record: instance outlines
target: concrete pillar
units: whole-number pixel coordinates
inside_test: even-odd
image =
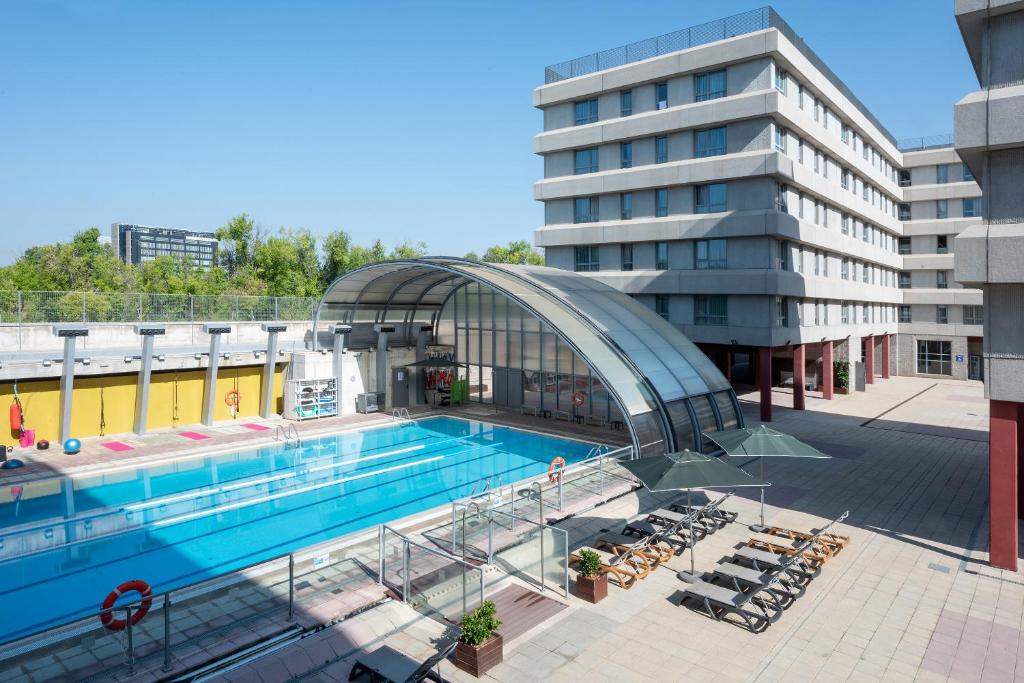
[[[202,424],[209,426],[213,425],[216,394],[216,387],[220,356],[220,339],[222,334],[231,333],[231,327],[227,325],[211,324],[204,324],[203,331],[210,336],[209,359],[204,386],[204,393],[202,413]]]
[[[772,351],[771,347],[760,347],[758,350],[758,384],[760,391],[760,418],[762,422],[770,422],[772,419],[772,405],[771,378],[772,374],[771,363]]]
[[[417,362],[425,359],[426,349],[427,344],[431,340],[433,331],[433,326],[429,325],[423,325],[418,328],[416,344],[416,355],[415,359]],[[409,404],[414,405],[425,404],[425,383],[426,371],[422,368],[416,368],[415,376],[415,380],[409,383],[411,387],[415,387],[414,392],[414,399]]]
[[[64,340],[63,364],[60,385],[59,422],[59,439],[61,443],[72,436],[70,432],[74,378],[75,354],[76,341],[78,337],[88,337],[88,328],[83,325],[55,325],[52,329],[55,335]]]
[[[805,375],[806,367],[806,347],[802,344],[793,346],[793,408],[797,410],[805,410],[805,387],[806,379]]]
[[[329,331],[333,339],[333,355],[332,359],[333,367],[333,373],[336,383],[336,396],[338,404],[338,411],[339,415],[343,414],[343,385],[343,363],[347,345],[348,336],[352,331],[351,325],[343,324],[340,323],[329,327]]]
[[[874,337],[870,335],[864,338],[865,348],[864,352],[865,374],[865,384],[874,384]]]
[[[378,398],[378,404],[383,410],[387,405],[387,389],[389,381],[387,374],[387,358],[388,338],[389,334],[394,333],[396,328],[392,325],[375,324],[374,329],[377,334],[376,383]]]
[[[989,472],[989,530],[990,564],[994,567],[1016,571],[1018,550],[1018,461],[1021,438],[1022,404],[1014,402],[990,400]]]
[[[135,326],[135,332],[142,337],[141,366],[138,374],[133,429],[135,434],[142,435],[146,433],[146,427],[148,412],[148,403],[153,356],[154,337],[165,334],[165,326],[161,325],[140,324]]]
[[[830,340],[822,342],[822,386],[823,398],[826,400],[832,400],[834,396],[834,356],[833,341]]]
[[[891,377],[891,354],[890,345],[892,335],[887,334],[881,337],[881,351],[882,355],[881,362],[882,367],[881,370],[882,378],[887,379]]]
[[[279,323],[263,323],[260,328],[268,334],[266,357],[261,381],[260,412],[261,417],[267,418],[274,414],[273,405],[273,389],[276,371],[278,333],[286,331],[287,326]]]

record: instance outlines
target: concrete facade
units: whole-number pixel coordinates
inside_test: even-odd
[[[969,378],[973,366],[980,375],[981,292],[958,285],[953,276],[953,237],[982,219],[971,216],[981,192],[950,145],[906,154],[875,118],[778,18],[771,27],[539,86],[533,102],[543,112],[543,131],[534,138],[534,151],[544,158],[544,178],[535,184],[535,198],[545,204],[545,222],[534,235],[550,266],[582,271],[645,302],[702,347],[734,381],[759,383],[758,356],[773,364],[765,378],[775,385],[793,382],[792,357],[805,357],[808,389],[828,383],[820,358],[827,353],[849,366],[851,381],[870,364],[878,377],[895,374]],[[877,340],[873,362],[865,364],[862,350],[867,339]],[[889,348],[889,364],[882,362],[882,348]],[[766,358],[757,349],[774,349]]]
[[[990,562],[998,567],[1016,570],[1018,562],[1018,524],[1024,502],[1021,459],[1024,454],[1024,332],[1024,191],[1024,60],[1024,2],[1004,0],[956,0],[955,15],[981,89],[966,96],[955,106],[956,150],[979,181],[985,195],[981,221],[968,227],[955,239],[955,278],[965,285],[980,288],[986,301],[983,351],[986,380],[986,396],[990,402],[989,475],[990,520],[989,524]]]

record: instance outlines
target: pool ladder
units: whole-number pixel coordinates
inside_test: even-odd
[[[293,445],[297,447],[301,446],[301,440],[295,424],[277,425],[275,432],[274,440],[283,442],[287,445]]]
[[[409,412],[407,408],[401,407],[392,409],[392,421],[413,422]]]

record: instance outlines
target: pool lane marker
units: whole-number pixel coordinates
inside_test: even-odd
[[[421,465],[445,459],[446,455],[433,457],[349,476],[340,478],[264,496],[259,498],[242,501],[158,521],[152,522],[152,526],[158,527],[174,524],[220,513],[311,491],[368,477]]]

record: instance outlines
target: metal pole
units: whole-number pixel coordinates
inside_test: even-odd
[[[409,540],[403,539],[403,593],[402,600],[407,603],[409,602],[409,594],[411,581],[410,578],[411,551]]]
[[[543,591],[545,587],[545,583],[544,579],[545,575],[545,562],[544,539],[544,521],[543,500],[542,487],[538,485],[539,517],[539,522],[541,526],[540,541],[541,590]]]
[[[604,455],[600,455],[598,459],[599,461],[599,480],[600,494],[603,500],[604,492],[604,484],[603,465]]]
[[[453,501],[452,506],[452,532],[451,551],[453,555],[456,553],[456,537],[457,515],[457,503]]]
[[[564,546],[566,562],[565,564],[564,579],[565,585],[564,583],[565,594],[567,598],[569,594],[569,572],[568,561],[569,555],[568,532],[563,530]]]
[[[493,550],[493,516],[489,516],[488,521],[488,564],[492,564]]]
[[[691,576],[695,577],[695,546],[693,528],[693,510],[691,498],[692,489],[687,489],[687,498],[689,533],[689,539],[691,555]]]
[[[383,580],[385,568],[384,546],[385,540],[385,530],[384,525],[380,525],[378,535],[378,584],[383,586]]]
[[[293,554],[289,554],[289,563],[288,567],[289,571],[289,583],[288,606],[288,622],[292,621],[294,617],[294,558]]]
[[[171,671],[170,656],[170,613],[171,605],[169,593],[165,593],[163,602],[164,622],[164,659],[162,671],[167,672]]]
[[[133,635],[131,614],[132,610],[130,606],[126,608],[127,651],[128,663],[128,670],[129,674],[134,674],[134,660]]]
[[[560,467],[558,471],[557,485],[558,499],[558,509],[561,513],[563,506],[563,489],[562,484],[564,467]]]
[[[764,513],[764,501],[765,489],[762,485],[760,489],[760,521],[761,527],[764,527],[765,520]],[[764,459],[763,455],[760,459],[760,473],[762,481],[764,480]]]

